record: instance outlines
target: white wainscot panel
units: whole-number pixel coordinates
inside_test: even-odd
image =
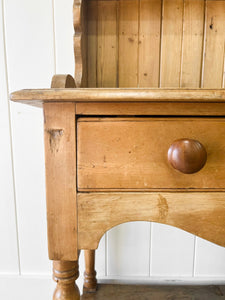
[[[0,137],[1,135],[0,144],[0,234],[1,238],[0,255],[0,274],[4,273],[19,274],[18,253],[16,219],[14,196],[12,165],[10,133],[9,118],[8,99],[6,69],[4,47],[4,27],[0,25]],[[0,24],[3,24],[3,20],[2,1],[0,1]]]
[[[193,272],[194,252],[195,237],[188,233],[177,228],[161,224],[152,223],[151,256],[151,264],[150,262],[151,270],[151,276],[179,277],[180,276],[192,276]]]
[[[48,260],[45,197],[44,162],[43,127],[43,121],[42,110],[19,104],[11,103],[11,111],[14,167],[17,207],[21,270],[22,274],[39,274],[51,272],[50,262]],[[54,70],[53,15],[52,4],[51,0],[41,0],[37,1],[31,0],[6,0],[5,5],[6,43],[9,80],[9,87],[10,91],[23,88],[38,88],[49,87]]]
[[[74,76],[74,62],[73,39],[74,32],[73,23],[73,0],[61,1],[63,0],[54,0],[54,14],[55,34],[55,38],[56,70],[56,74],[69,74]]]
[[[8,68],[9,80],[9,87],[11,92],[23,88],[46,88],[50,87],[51,79],[54,72],[54,54],[53,21],[52,0],[41,0],[37,1],[33,0],[8,0],[3,3],[5,3],[5,10],[6,44]]]
[[[107,244],[107,275],[112,276],[149,276],[149,256],[150,234],[150,223],[146,222],[131,222],[129,223],[122,224],[111,229],[107,234],[108,243]]]
[[[106,235],[104,235],[101,239],[97,250],[96,251],[96,262],[95,267],[96,265],[97,278],[101,277],[100,278],[105,276],[106,274],[106,270],[105,266],[106,258],[105,252],[106,250],[105,246],[106,240]]]
[[[225,248],[214,244],[200,238],[197,238],[196,247],[196,254],[195,275],[197,277],[212,277],[210,278],[223,277],[225,281]]]
[[[43,119],[42,110],[24,105],[14,103],[11,105],[12,117],[13,140],[14,150],[15,182],[16,186],[17,208],[19,236],[21,270],[22,274],[34,274],[51,273],[50,263],[48,259],[47,242],[46,208],[45,199],[44,156],[43,129]]]
[[[29,278],[24,276],[18,277],[10,277],[0,278],[0,299],[9,300],[44,300],[48,300],[52,299],[53,291],[54,293],[55,284],[50,277],[48,278],[41,278],[33,277]]]

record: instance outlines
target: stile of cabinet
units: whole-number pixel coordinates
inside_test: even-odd
[[[225,247],[225,206],[224,165],[225,101],[224,78],[225,5],[224,0],[74,0],[74,24],[75,82],[70,75],[54,75],[51,89],[39,90],[23,90],[11,94],[11,100],[42,107],[44,111],[47,209],[49,257],[53,262],[53,277],[58,284],[54,294],[54,300],[80,300],[80,293],[74,282],[79,277],[78,262],[80,250],[85,250],[86,267],[84,285],[84,293],[96,292],[95,250],[103,234],[116,225],[132,221],[151,221],[175,226]]]

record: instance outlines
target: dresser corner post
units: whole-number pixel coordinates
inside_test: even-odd
[[[53,261],[53,278],[57,283],[56,289],[55,289],[53,297],[53,300],[80,300],[80,293],[75,281],[79,276],[79,270],[78,261]]]
[[[45,146],[46,193],[47,215],[48,237],[48,245],[49,257],[53,262],[53,279],[57,282],[57,286],[52,300],[80,300],[80,294],[75,282],[79,275],[78,268],[78,259],[79,255],[78,250],[77,204],[76,181],[76,137],[75,114],[75,105],[72,103],[44,103],[45,122],[44,126]]]
[[[80,292],[75,282],[79,275],[78,264],[79,253],[78,248],[77,202],[76,173],[76,121],[75,103],[71,102],[61,101],[59,102],[48,102],[43,104],[44,116],[45,161],[46,181],[46,194],[47,214],[48,236],[48,245],[49,257],[53,262],[53,279],[58,283],[54,293],[53,300],[80,300]],[[73,78],[68,75],[55,75],[52,80],[51,88],[74,88],[75,84]]]
[[[97,283],[95,267],[95,250],[86,250],[84,251],[85,261],[85,267],[84,278],[83,293],[91,293],[96,292],[97,288]]]

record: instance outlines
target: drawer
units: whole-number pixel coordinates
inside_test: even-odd
[[[77,124],[77,160],[78,190],[82,191],[109,190],[119,190],[123,189],[130,190],[183,189],[225,189],[225,118],[104,118],[89,118],[79,118]],[[192,174],[186,174],[177,170],[168,160],[168,150],[174,142],[180,139],[185,139],[199,141],[207,153],[207,160],[203,168]]]

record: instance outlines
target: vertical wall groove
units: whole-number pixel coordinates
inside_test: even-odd
[[[116,34],[117,36],[116,35],[117,43],[117,73],[116,77],[117,75],[116,87],[119,87],[119,17],[120,11],[119,12],[120,7],[119,4],[119,0],[117,0],[117,13],[116,17],[117,23],[117,30]]]
[[[106,232],[105,235],[105,276],[109,275],[108,274],[108,257],[109,259],[108,254],[108,232]]]
[[[224,58],[223,62],[224,60],[223,67],[222,82],[221,87],[224,88],[225,86],[225,40],[224,42]]]
[[[206,24],[207,8],[207,0],[204,0],[204,22],[203,39],[202,53],[201,70],[201,74],[200,87],[203,88],[204,84],[204,69],[205,55],[206,39]]]
[[[160,28],[160,40],[159,51],[160,51],[159,58],[159,84],[158,86],[160,89],[161,85],[161,69],[162,53],[162,32],[163,28],[162,30],[163,24],[163,1],[165,0],[161,0],[161,13]]]
[[[180,78],[179,87],[183,86],[182,85],[182,78],[183,62],[183,52],[184,36],[184,22],[185,22],[184,18],[185,8],[186,0],[183,0],[182,15],[182,31],[181,46],[181,51],[180,66]]]
[[[100,87],[99,84],[98,80],[99,76],[98,61],[98,54],[99,50],[98,39],[98,33],[99,29],[98,31],[99,14],[99,2],[100,1],[96,0],[96,11],[97,9],[96,18],[96,87]]]
[[[137,52],[137,86],[138,88],[140,84],[139,79],[139,68],[140,62],[139,64],[140,54],[139,56],[140,50],[140,7],[141,3],[140,1],[142,0],[138,0],[138,34],[137,41],[138,45],[137,49],[138,47]]]
[[[98,26],[99,10],[99,2],[100,1],[96,0],[96,11],[97,9],[96,18],[96,87],[99,87],[98,80],[98,73],[99,71],[97,65],[98,67],[98,37],[97,39],[98,35]]]
[[[160,48],[159,63],[159,82],[158,86],[160,89],[161,85],[161,69],[162,53],[162,40],[163,24],[163,12],[164,4],[164,0],[161,0],[161,13],[160,28]]]
[[[149,248],[149,272],[148,276],[151,277],[151,264],[152,250],[152,223],[151,221],[149,225],[150,229],[149,232],[150,230]]]
[[[193,264],[192,277],[195,277],[195,273],[196,263],[196,248],[197,238],[198,237],[194,236],[194,244],[193,259]]]

